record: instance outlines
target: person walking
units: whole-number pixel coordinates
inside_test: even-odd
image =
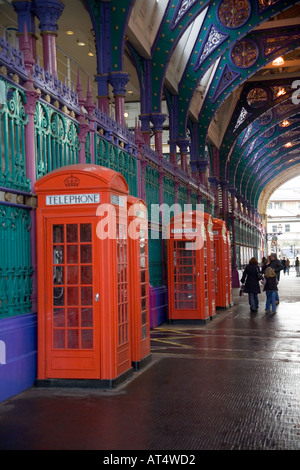
[[[284,276],[286,273],[286,268],[287,270],[286,261],[285,256],[281,261],[283,268]]]
[[[296,257],[295,264],[296,273],[296,277],[299,277],[299,259],[300,258]]]
[[[252,257],[249,262],[249,263],[245,268],[241,279],[241,283],[244,284],[244,292],[248,294],[248,298],[251,312],[257,312],[259,306],[258,295],[261,292],[259,282],[261,280],[262,276],[258,266],[258,262],[256,258]]]
[[[263,290],[266,292],[266,305],[265,312],[268,313],[270,312],[270,306],[272,306],[272,313],[275,314],[276,312],[276,293],[278,290],[278,286],[277,288],[278,281],[275,273],[273,269],[269,267],[265,270],[263,282],[264,286]]]
[[[286,267],[287,273],[289,276],[290,265],[290,261],[288,257],[286,261]]]
[[[277,257],[276,253],[271,253],[268,261],[264,270],[263,269],[263,273],[267,267],[271,267],[274,271],[276,275],[279,284],[280,278],[280,272],[283,268],[282,264],[281,263],[277,258]],[[276,292],[276,304],[280,303],[279,302],[279,298],[278,289]]]

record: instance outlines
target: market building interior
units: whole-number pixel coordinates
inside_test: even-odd
[[[142,367],[150,355],[150,330],[166,322],[187,320],[213,323],[220,309],[227,309],[233,304],[232,289],[239,287],[241,271],[252,257],[260,259],[268,254],[267,206],[273,191],[300,173],[300,2],[291,0],[63,0],[0,0],[0,128],[1,149],[0,172],[1,255],[0,266],[0,375],[1,379],[0,402],[16,395],[39,381],[44,385],[51,380],[98,380],[107,386],[114,385],[133,367]],[[101,203],[114,205],[118,235],[111,241],[100,236]],[[123,235],[132,221],[130,211],[134,205],[140,226],[139,237],[131,241]],[[187,234],[201,233],[203,249],[195,250]],[[212,276],[217,263],[226,277],[219,281]],[[187,217],[174,225],[180,214]],[[174,263],[178,269],[172,278]],[[178,313],[182,307],[185,317]]]

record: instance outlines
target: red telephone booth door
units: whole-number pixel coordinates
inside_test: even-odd
[[[195,243],[185,240],[170,240],[168,246],[169,270],[169,320],[206,320],[209,315],[207,301],[207,286],[205,282],[206,276],[202,270],[206,270],[206,260],[204,256],[204,249],[194,249],[193,244]]]
[[[96,235],[95,218],[81,217],[49,217],[47,221],[46,231],[47,257],[45,268],[46,288],[46,301],[45,329],[46,333],[45,344],[47,361],[46,362],[46,378],[100,378],[99,317],[99,274],[95,272],[96,260],[99,256]]]

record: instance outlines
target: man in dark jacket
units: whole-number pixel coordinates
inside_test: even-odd
[[[257,259],[253,257],[250,260],[244,271],[241,280],[242,285],[245,283],[244,290],[245,293],[248,293],[248,296],[251,312],[257,312],[259,304],[258,297],[259,292],[260,294],[260,287],[259,283],[260,277],[260,271],[258,267],[258,263]]]
[[[266,267],[271,267],[274,271],[276,275],[278,281],[279,283],[280,277],[280,272],[283,268],[282,264],[277,258],[277,257],[276,253],[271,253],[270,256],[270,262],[267,262]],[[276,297],[275,299],[277,304],[279,303],[279,299],[278,290],[276,293]]]
[[[283,268],[283,266],[281,262],[277,259],[277,255],[275,253],[271,253],[270,256],[270,264],[268,265],[267,266],[271,267],[275,272],[277,278],[279,283],[280,277],[280,272]]]

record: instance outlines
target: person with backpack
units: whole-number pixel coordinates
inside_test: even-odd
[[[275,314],[276,312],[276,292],[278,291],[278,287],[277,286],[278,282],[277,277],[274,271],[271,267],[269,267],[265,270],[263,282],[264,286],[263,290],[266,292],[266,307],[265,309],[266,313],[270,313],[270,306],[272,306],[272,313]]]

